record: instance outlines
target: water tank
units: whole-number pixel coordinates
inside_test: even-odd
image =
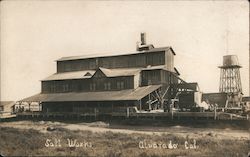
[[[227,56],[223,56],[223,66],[235,66],[235,65],[239,66],[239,62],[237,56],[235,55],[225,55]]]

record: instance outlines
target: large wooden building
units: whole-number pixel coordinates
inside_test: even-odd
[[[163,109],[170,99],[174,97],[177,91],[178,84],[185,82],[179,78],[179,73],[174,66],[174,56],[176,55],[174,51],[171,47],[166,47],[156,48],[152,45],[148,45],[145,43],[144,34],[141,34],[142,43],[138,46],[136,52],[127,54],[113,55],[94,55],[71,57],[64,57],[56,61],[57,63],[57,72],[41,81],[42,87],[41,93],[27,98],[21,101],[32,102],[36,101],[41,103],[43,112],[67,112],[90,113],[94,112],[103,113],[110,113],[133,106],[140,110]]]

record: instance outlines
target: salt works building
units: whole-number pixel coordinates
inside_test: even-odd
[[[57,72],[41,81],[41,93],[21,100],[20,102],[38,102],[42,107],[42,112],[49,113],[81,113],[79,114],[94,113],[105,114],[125,111],[129,107],[135,107],[139,110],[143,110],[166,109],[170,100],[174,98],[180,90],[187,90],[196,91],[197,85],[193,84],[188,84],[179,77],[180,74],[174,66],[174,56],[176,55],[172,47],[164,47],[156,48],[151,44],[146,44],[145,39],[145,34],[141,33],[141,43],[137,45],[136,51],[133,53],[118,55],[94,55],[71,57],[64,57],[57,60]]]

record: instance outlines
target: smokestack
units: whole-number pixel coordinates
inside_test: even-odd
[[[146,34],[147,33],[143,32],[141,34],[141,45],[146,45]]]

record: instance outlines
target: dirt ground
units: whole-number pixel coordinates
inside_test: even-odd
[[[68,156],[111,157],[152,157],[169,156],[174,157],[178,156],[187,157],[208,157],[212,156],[221,157],[237,157],[246,156],[250,151],[250,130],[243,129],[223,128],[225,129],[211,128],[196,128],[184,126],[153,126],[134,126],[114,124],[109,124],[101,121],[89,123],[69,123],[46,121],[15,121],[11,122],[0,122],[0,154],[7,156]],[[157,144],[168,143],[171,141],[179,144],[178,149],[164,149],[157,147],[156,149],[150,148],[140,148],[140,141],[146,141],[145,145],[155,143]],[[76,139],[79,141],[86,141],[92,143],[93,147],[89,148],[82,148],[68,147],[66,143],[68,139]],[[46,147],[46,140],[50,138],[53,142],[56,139],[60,139],[62,143],[62,147]],[[197,149],[186,149],[184,143],[187,142],[192,143],[195,139],[197,143]]]
[[[216,138],[225,139],[243,139],[250,140],[250,130],[236,130],[228,128],[224,129],[206,128],[194,128],[181,126],[161,127],[154,127],[146,126],[148,127],[142,126],[144,127],[128,126],[121,126],[117,125],[113,126],[110,126],[110,124],[99,121],[98,122],[86,123],[82,123],[72,124],[59,122],[45,121],[40,121],[36,122],[32,121],[18,121],[14,122],[6,122],[0,123],[0,126],[5,127],[10,127],[22,129],[34,129],[42,133],[46,133],[48,127],[59,128],[63,128],[71,130],[76,130],[89,131],[103,133],[109,131],[116,133],[121,133],[128,134],[137,133],[151,135],[155,134],[159,135],[164,134],[169,134],[173,133],[179,136],[185,137],[188,135],[189,137],[196,138],[202,137],[208,134],[209,134],[216,137]]]

